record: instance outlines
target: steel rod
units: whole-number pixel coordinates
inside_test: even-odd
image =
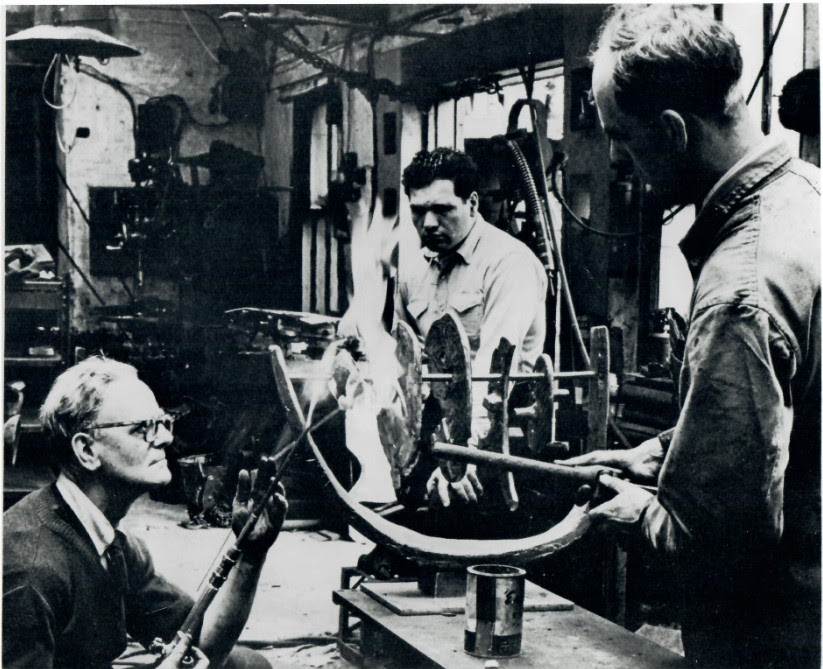
[[[601,474],[620,475],[619,470],[604,466],[590,465],[574,467],[545,462],[517,456],[507,455],[456,445],[437,442],[432,448],[432,454],[438,457],[478,464],[487,465],[506,470],[552,475],[576,480],[582,483],[595,484]]]
[[[580,371],[576,372],[555,372],[554,379],[585,379],[594,378],[594,372],[588,371]],[[422,374],[422,382],[450,382],[455,375],[448,373],[433,372]],[[522,372],[509,375],[509,381],[516,381],[539,380],[545,378],[545,374],[534,372]],[[330,379],[328,375],[312,374],[302,374],[298,373],[288,376],[293,381],[321,381]],[[471,375],[471,381],[482,382],[495,381],[501,379],[501,374],[497,373]]]
[[[229,21],[239,21],[250,19],[277,26],[283,26],[287,27],[309,25],[359,29],[367,32],[376,30],[374,25],[367,23],[347,21],[339,19],[311,17],[303,15],[278,16],[269,12],[256,13],[252,12],[247,13],[241,12],[227,12],[219,17],[220,20]],[[427,38],[442,36],[442,33],[435,32],[401,29],[393,29],[389,26],[385,31],[387,35],[396,35]]]
[[[435,456],[477,464],[485,465],[507,470],[550,475],[573,479],[583,483],[596,484],[601,475],[609,475],[622,478],[623,474],[621,470],[607,466],[589,465],[571,466],[545,462],[517,456],[506,455],[452,444],[437,442],[433,445],[431,452]],[[658,491],[658,486],[630,483],[652,494],[656,495]]]
[[[532,372],[521,372],[508,375],[510,381],[538,380],[546,378],[544,373]],[[556,372],[553,376],[557,379],[593,378],[595,373],[588,371],[580,371],[578,372]],[[471,381],[485,382],[501,380],[501,373],[486,373],[473,375],[472,374]],[[453,375],[446,373],[424,373],[422,376],[423,381],[450,381]]]

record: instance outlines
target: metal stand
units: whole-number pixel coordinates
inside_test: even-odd
[[[363,577],[362,571],[345,567],[341,573],[341,590],[334,591],[332,599],[339,607],[338,650],[344,659],[357,667],[370,668],[482,669],[488,661],[463,652],[464,614],[447,608],[444,612],[401,615],[363,591],[351,588],[354,577]],[[583,666],[592,669],[686,669],[684,658],[544,590],[549,610],[525,610],[523,618],[523,646],[520,656],[499,661],[508,669],[564,669]]]

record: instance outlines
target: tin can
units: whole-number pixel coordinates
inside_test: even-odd
[[[511,566],[493,564],[468,566],[467,574],[466,626],[464,640],[464,650],[469,654],[481,657],[512,657],[520,654],[522,637],[522,624],[526,570]]]

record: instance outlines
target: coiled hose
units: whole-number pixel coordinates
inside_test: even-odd
[[[540,200],[532,173],[522,151],[516,141],[507,138],[507,144],[512,152],[526,190],[525,197],[527,209],[530,215],[537,223],[540,230],[537,240],[538,251],[545,266],[550,267],[551,263],[547,262],[550,247],[560,278],[560,289],[570,317],[574,337],[587,370],[591,371],[591,361],[580,328],[567,278],[563,257],[558,244],[551,241],[557,239],[557,231],[553,229],[553,223],[544,208]]]

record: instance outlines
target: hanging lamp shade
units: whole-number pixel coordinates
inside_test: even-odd
[[[69,56],[90,56],[101,60],[114,57],[131,57],[141,55],[140,51],[109,35],[98,30],[82,26],[56,26],[43,24],[28,28],[6,38],[8,45],[14,48],[23,56],[39,58],[62,54]]]

